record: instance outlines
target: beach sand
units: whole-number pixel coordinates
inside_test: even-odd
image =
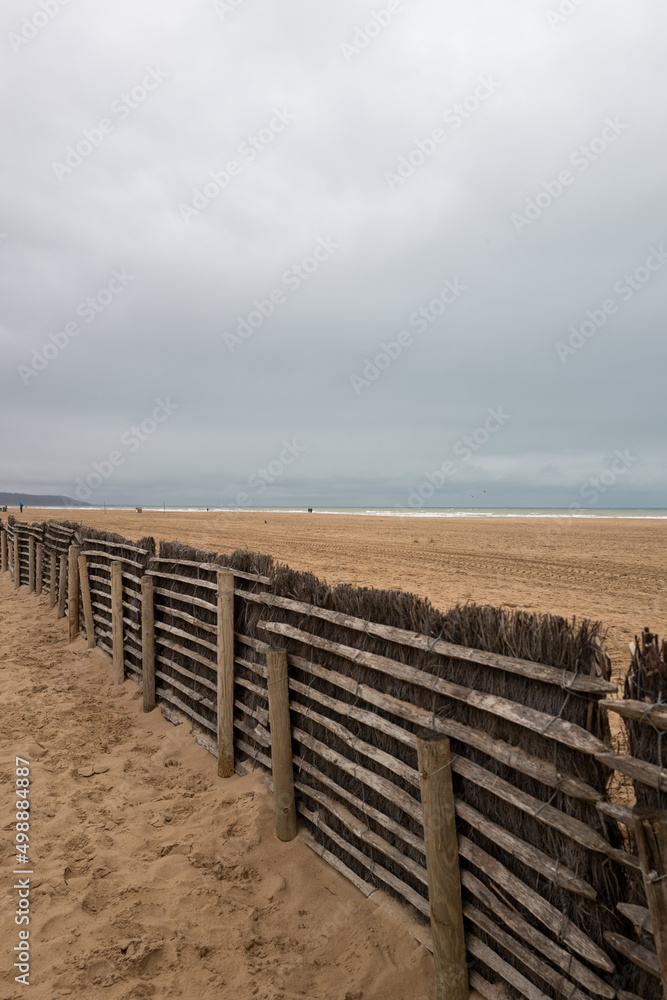
[[[82,638],[68,646],[66,620],[58,621],[45,598],[14,590],[7,573],[0,578],[3,816],[11,816],[15,754],[31,760],[32,943],[31,994],[37,1000],[62,996],[107,997],[111,1000],[155,997],[356,1000],[425,1000],[433,996],[432,959],[416,938],[420,926],[405,908],[380,892],[381,907],[366,899],[298,840],[285,846],[275,839],[271,796],[261,774],[218,780],[214,759],[190,737],[188,724],[174,728],[157,711],[143,715],[139,689],[131,680],[112,688],[110,659],[99,649],[88,651]],[[415,591],[443,609],[463,600],[599,619],[609,628],[609,647],[617,673],[628,665],[627,643],[644,624],[665,633],[665,520],[452,519],[292,514],[65,511],[26,510],[20,520],[71,519],[135,539],[147,534],[223,553],[239,548],[263,552],[330,581]],[[14,1000],[25,988],[13,982],[11,951],[18,928],[11,923],[16,893],[7,877],[0,994]],[[5,873],[14,868],[12,825],[7,819],[2,840]]]
[[[3,723],[0,733],[3,897],[0,997],[15,1000],[28,995],[38,1000],[59,998],[227,1000],[432,1000],[433,960],[414,935],[423,936],[423,928],[405,907],[378,891],[379,906],[365,897],[298,839],[286,845],[275,839],[272,796],[264,782],[264,772],[218,779],[215,759],[194,741],[187,724],[175,727],[158,711],[143,714],[140,690],[132,680],[113,688],[110,658],[98,648],[89,652],[82,637],[69,646],[66,619],[58,620],[46,597],[15,591],[7,573],[0,576],[0,694]],[[30,761],[30,925],[14,925],[18,897],[13,828],[15,755]],[[30,988],[14,982],[18,929],[30,930]]]
[[[425,597],[443,611],[461,601],[599,620],[610,630],[607,643],[616,675],[629,664],[628,644],[644,626],[667,633],[667,563],[665,559],[667,520],[600,518],[452,518],[238,512],[82,511],[24,511],[21,520],[69,519],[136,539],[144,535],[187,543],[207,551],[230,552],[237,548],[267,553],[299,570],[310,571],[332,584],[343,583],[410,591]]]

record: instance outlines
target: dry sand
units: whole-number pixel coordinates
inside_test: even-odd
[[[12,832],[14,754],[31,759],[32,799],[32,845],[31,994],[38,1000],[60,996],[107,997],[111,1000],[148,997],[362,1000],[420,1000],[432,997],[432,959],[413,937],[419,926],[403,907],[385,897],[378,908],[299,842],[281,845],[272,832],[272,801],[260,774],[217,780],[214,759],[193,741],[186,725],[175,728],[157,712],[144,716],[136,684],[110,687],[110,662],[100,649],[88,652],[82,639],[68,646],[66,627],[48,608],[46,598],[14,591],[7,574],[0,579],[1,658],[4,898],[1,997],[20,998],[25,988],[13,983],[10,952],[15,943]],[[405,519],[380,517],[238,513],[71,512],[27,510],[23,521],[70,518],[135,539],[146,534],[220,552],[243,548],[270,553],[298,569],[313,571],[329,581],[413,590],[444,610],[459,599],[599,619],[610,629],[609,646],[617,672],[627,664],[627,643],[644,624],[666,633],[664,546],[667,522],[654,520]]]
[[[23,521],[70,518],[135,539],[143,535],[191,544],[208,551],[228,552],[241,548],[268,553],[297,569],[311,571],[330,582],[407,590],[429,598],[441,611],[465,600],[533,611],[599,619],[609,628],[608,648],[617,672],[628,667],[628,643],[645,625],[667,634],[667,563],[665,559],[667,520],[654,519],[432,518],[347,515],[195,512],[151,512],[85,511],[23,511]]]
[[[432,1000],[432,957],[413,935],[424,933],[407,910],[382,893],[380,907],[367,899],[298,839],[287,845],[277,841],[273,829],[273,804],[261,773],[219,780],[215,759],[194,741],[186,724],[174,728],[158,711],[143,715],[138,685],[110,686],[111,661],[99,648],[89,652],[82,637],[68,646],[66,619],[58,620],[45,598],[14,590],[7,573],[0,578],[1,635],[0,690],[3,723],[1,732],[3,917],[0,998],[11,1000],[26,996],[44,1000],[65,996],[114,1000],[177,997],[187,1000],[293,1000]],[[31,794],[30,849],[30,987],[14,983],[14,946],[20,943],[14,917],[18,899],[13,830],[15,763],[16,754],[30,761]]]

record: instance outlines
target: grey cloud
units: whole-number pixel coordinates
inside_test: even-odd
[[[458,440],[479,426],[489,407],[505,406],[513,419],[436,493],[433,503],[464,504],[486,487],[490,505],[568,505],[616,452],[629,448],[640,457],[598,505],[663,506],[667,476],[663,454],[665,341],[662,332],[667,266],[625,302],[613,286],[667,239],[662,161],[665,11],[612,0],[602,9],[591,0],[553,29],[546,18],[558,0],[530,4],[476,0],[453,10],[427,0],[403,8],[349,63],[341,49],[383,4],[244,1],[223,16],[207,0],[67,4],[15,52],[9,37],[41,8],[12,0],[2,11],[2,112],[7,152],[0,217],[3,303],[0,332],[2,350],[3,478],[6,489],[67,492],[165,395],[180,407],[95,493],[108,502],[231,503],[255,469],[272,459],[283,438],[302,438],[308,449],[256,502],[295,504],[397,504],[447,457]],[[556,347],[612,294],[619,310],[563,364]],[[466,283],[466,293],[421,333],[409,317],[432,300],[446,279]],[[76,308],[124,268],[137,278],[87,325]],[[235,158],[241,169],[188,224],[179,208]],[[277,289],[284,299],[231,354],[222,338]],[[293,291],[283,277],[329,235],[341,246]],[[27,384],[18,372],[77,317],[82,328]],[[413,339],[359,394],[350,382],[405,330]],[[251,159],[240,144],[268,127],[276,108],[293,112],[295,119]],[[609,118],[628,125],[584,171],[575,152],[599,136]],[[140,100],[131,96],[153,66],[167,78]],[[540,194],[537,217],[519,233],[511,219]],[[385,176],[418,149],[408,175],[392,192]],[[82,162],[58,180],[53,168],[70,145]],[[473,108],[480,77],[498,80],[497,90]],[[114,126],[89,153],[85,141],[105,118]],[[556,197],[555,178],[567,168],[574,178]],[[447,137],[430,152],[429,137],[439,127]]]

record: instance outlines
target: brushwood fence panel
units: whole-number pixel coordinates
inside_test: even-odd
[[[112,562],[120,562],[122,578],[122,607],[124,664],[127,675],[141,682],[142,666],[141,611],[141,579],[156,548],[153,538],[143,539],[137,543],[130,542],[118,536],[85,528],[81,541],[81,554],[86,557],[96,641],[107,653],[112,654],[111,567]]]
[[[158,556],[152,560],[148,573],[153,579],[154,607],[156,696],[174,709],[187,715],[206,743],[206,736],[215,741],[217,729],[217,572],[228,567],[228,561],[213,554],[201,553],[187,546],[162,542]],[[247,571],[237,565],[234,571],[240,588],[250,592],[270,586],[271,580],[252,567]],[[243,713],[237,704],[235,714]]]
[[[48,522],[41,524],[28,524],[17,522],[11,514],[4,526],[8,536],[8,553],[10,570],[14,579],[14,537],[18,537],[19,547],[19,577],[21,585],[28,584],[30,574],[29,557],[30,547],[29,538],[33,537],[35,545],[39,542],[44,545],[44,557],[42,565],[42,582],[45,587],[50,587],[50,552],[54,551],[59,555],[68,552],[69,546],[76,540],[79,526],[75,524],[59,524],[55,522]]]
[[[381,888],[399,896],[425,918],[429,913],[416,737],[435,732],[451,739],[466,937],[472,984],[490,1000],[497,1000],[499,983],[529,1000],[603,997],[627,1000],[660,996],[660,974],[633,829],[631,801],[614,794],[624,781],[634,784],[637,799],[664,802],[667,787],[657,709],[649,739],[633,736],[629,755],[612,751],[608,718],[615,687],[609,681],[610,665],[600,646],[598,627],[586,622],[576,627],[562,619],[467,606],[443,614],[409,594],[327,586],[311,576],[275,564],[269,557],[240,552],[224,557],[175,543],[131,542],[114,535],[52,522],[44,526],[7,524],[11,567],[14,532],[18,532],[20,582],[28,582],[29,534],[50,548],[62,553],[75,538],[87,560],[97,644],[111,654],[111,561],[122,563],[124,659],[127,676],[142,681],[141,577],[153,577],[156,695],[169,714],[188,718],[199,741],[214,753],[217,730],[217,573],[229,568],[235,575],[235,750],[238,769],[271,766],[266,654],[273,644],[286,648],[288,666],[295,780],[303,840],[369,896]],[[647,729],[648,711],[628,723]]]

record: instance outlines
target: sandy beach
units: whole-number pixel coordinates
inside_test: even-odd
[[[286,845],[275,838],[272,796],[264,784],[264,772],[218,779],[215,759],[194,741],[187,724],[175,727],[158,710],[143,714],[139,688],[131,681],[112,687],[110,658],[98,648],[89,652],[82,637],[69,646],[66,621],[48,609],[48,598],[15,591],[7,573],[0,577],[2,632],[0,686],[4,720],[0,740],[3,817],[13,816],[15,755],[30,761],[30,989],[14,982],[14,946],[20,942],[13,916],[17,900],[12,824],[5,823],[2,844],[4,912],[0,996],[7,998],[103,997],[113,1000],[148,998],[294,1000],[431,1000],[433,975],[431,956],[413,935],[423,932],[405,908],[380,892],[372,903],[298,839]]]
[[[667,537],[667,520],[600,518],[445,518],[239,512],[71,511],[24,510],[21,520],[70,519],[134,539],[144,535],[187,543],[207,551],[229,552],[239,548],[267,553],[299,570],[310,571],[329,582],[405,590],[428,598],[441,610],[464,601],[601,620],[608,629],[608,648],[616,674],[627,667],[629,641],[645,626],[662,633],[667,632],[666,612],[667,576],[664,554]]]

